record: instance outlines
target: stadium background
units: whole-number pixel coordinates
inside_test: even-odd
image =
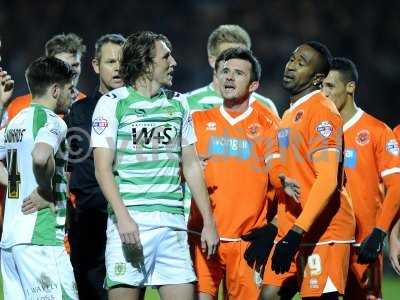
[[[287,97],[280,84],[284,65],[291,51],[304,40],[318,40],[326,44],[335,56],[345,56],[351,58],[359,67],[360,81],[357,97],[359,106],[393,127],[400,122],[399,114],[400,108],[397,92],[400,75],[400,1],[336,1],[332,0],[320,1],[304,0],[300,1],[206,0],[98,1],[44,0],[38,1],[14,0],[10,1],[0,0],[0,35],[3,41],[1,65],[16,79],[15,96],[27,92],[24,76],[24,71],[29,62],[43,54],[44,44],[53,34],[74,32],[81,36],[88,47],[88,52],[83,59],[82,72],[79,88],[88,93],[95,87],[96,79],[90,65],[96,39],[106,33],[120,33],[127,35],[137,30],[145,29],[166,34],[173,44],[173,54],[178,63],[174,81],[174,89],[184,92],[209,84],[211,72],[207,62],[206,46],[208,34],[219,25],[233,23],[243,26],[251,34],[254,52],[262,64],[263,72],[260,93],[273,99],[281,114],[287,105]],[[395,278],[390,266],[386,265],[384,292],[385,299],[397,299],[400,292],[400,277]]]

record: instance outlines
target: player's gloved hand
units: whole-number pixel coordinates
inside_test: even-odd
[[[386,236],[386,233],[378,228],[374,228],[372,232],[361,244],[360,248],[357,262],[362,264],[366,264],[374,262],[382,250],[383,246],[383,243]]]
[[[302,237],[301,233],[297,233],[292,228],[286,235],[286,236],[277,243],[274,253],[272,257],[272,270],[277,274],[284,273],[289,271],[291,262],[293,259],[299,248]]]
[[[270,223],[259,228],[254,229],[249,233],[240,237],[244,240],[251,242],[244,254],[244,257],[250,267],[254,267],[254,263],[258,267],[263,265],[265,261],[268,257],[271,250],[274,244],[274,240],[277,234],[278,230],[276,226]]]

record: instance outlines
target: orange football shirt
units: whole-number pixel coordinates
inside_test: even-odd
[[[393,131],[398,141],[400,141],[400,125],[399,125],[395,127]]]
[[[209,158],[204,171],[206,184],[209,191],[212,209],[221,238],[238,238],[252,229],[266,223],[266,213],[267,207],[266,194],[269,182],[268,173],[271,160],[277,159],[279,155],[276,140],[276,136],[279,119],[269,109],[253,103],[245,112],[234,117],[227,112],[222,106],[203,111],[192,113],[197,140],[196,146],[199,156]],[[188,227],[193,230],[200,231],[202,227],[201,218],[197,209],[193,204]]]
[[[384,177],[393,174],[400,173],[400,164],[398,144],[392,131],[387,125],[358,108],[356,114],[348,121],[343,126],[345,145],[345,153],[344,164],[347,181],[346,187],[352,199],[356,220],[356,241],[360,242],[365,239],[376,225],[381,212],[384,196],[380,190],[379,185]],[[394,216],[388,216],[384,219],[393,219]]]
[[[20,96],[11,101],[6,110],[6,117],[5,115],[6,120],[5,122],[7,123],[12,119],[23,109],[29,106],[31,102],[32,98],[32,94],[25,94],[27,95]],[[86,97],[86,95],[81,92],[80,91],[76,99],[76,100],[80,100]]]
[[[329,149],[342,153],[342,120],[334,104],[318,91],[314,91],[297,100],[284,114],[280,123],[278,135],[280,159],[289,177],[297,181],[300,186],[300,204],[292,199],[283,195],[279,198],[278,207],[278,226],[280,230],[280,235],[285,235],[292,227],[307,201],[312,186],[316,179],[316,174],[312,159],[313,152]],[[338,179],[339,184],[337,189],[322,212],[304,236],[303,243],[325,243],[338,241],[345,242],[351,242],[354,238],[355,222],[350,200],[342,187],[342,178]],[[338,176],[342,177],[343,171],[339,169]]]

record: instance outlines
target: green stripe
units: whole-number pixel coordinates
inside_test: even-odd
[[[33,134],[33,138],[35,141],[38,132],[46,123],[47,119],[47,115],[45,111],[41,105],[33,105],[34,109],[33,122],[33,128],[32,130]]]
[[[181,181],[181,180],[180,176],[157,176],[153,177],[138,177],[124,178],[120,177],[120,179],[119,183],[122,184],[126,183],[124,184],[147,185],[164,184],[179,185]]]
[[[48,208],[37,211],[36,221],[32,235],[32,239],[31,243],[37,245],[44,245],[53,246],[62,245],[62,241],[56,239],[56,217],[54,213]]]
[[[170,213],[175,214],[183,215],[184,213],[184,211],[182,207],[173,207],[165,205],[159,204],[157,205],[139,205],[129,206],[129,209],[131,209],[135,211],[146,212],[151,212],[158,211]]]
[[[125,200],[145,199],[158,200],[162,201],[175,200],[182,201],[183,203],[183,196],[181,192],[175,192],[171,193],[171,192],[166,193],[158,192],[136,193],[133,193],[125,192],[124,193],[120,193],[122,199]]]

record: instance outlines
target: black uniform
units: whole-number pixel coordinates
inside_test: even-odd
[[[69,113],[65,118],[65,120],[69,128],[67,137],[70,145],[69,153],[68,171],[71,171],[69,185],[72,198],[75,198],[75,208],[70,207],[69,212],[69,230],[68,234],[71,250],[71,258],[80,299],[107,299],[107,295],[103,285],[106,273],[105,264],[106,231],[107,221],[107,202],[102,193],[95,177],[94,166],[93,152],[90,146],[90,140],[92,117],[95,107],[102,94],[96,90],[92,95],[78,101],[73,104]]]

